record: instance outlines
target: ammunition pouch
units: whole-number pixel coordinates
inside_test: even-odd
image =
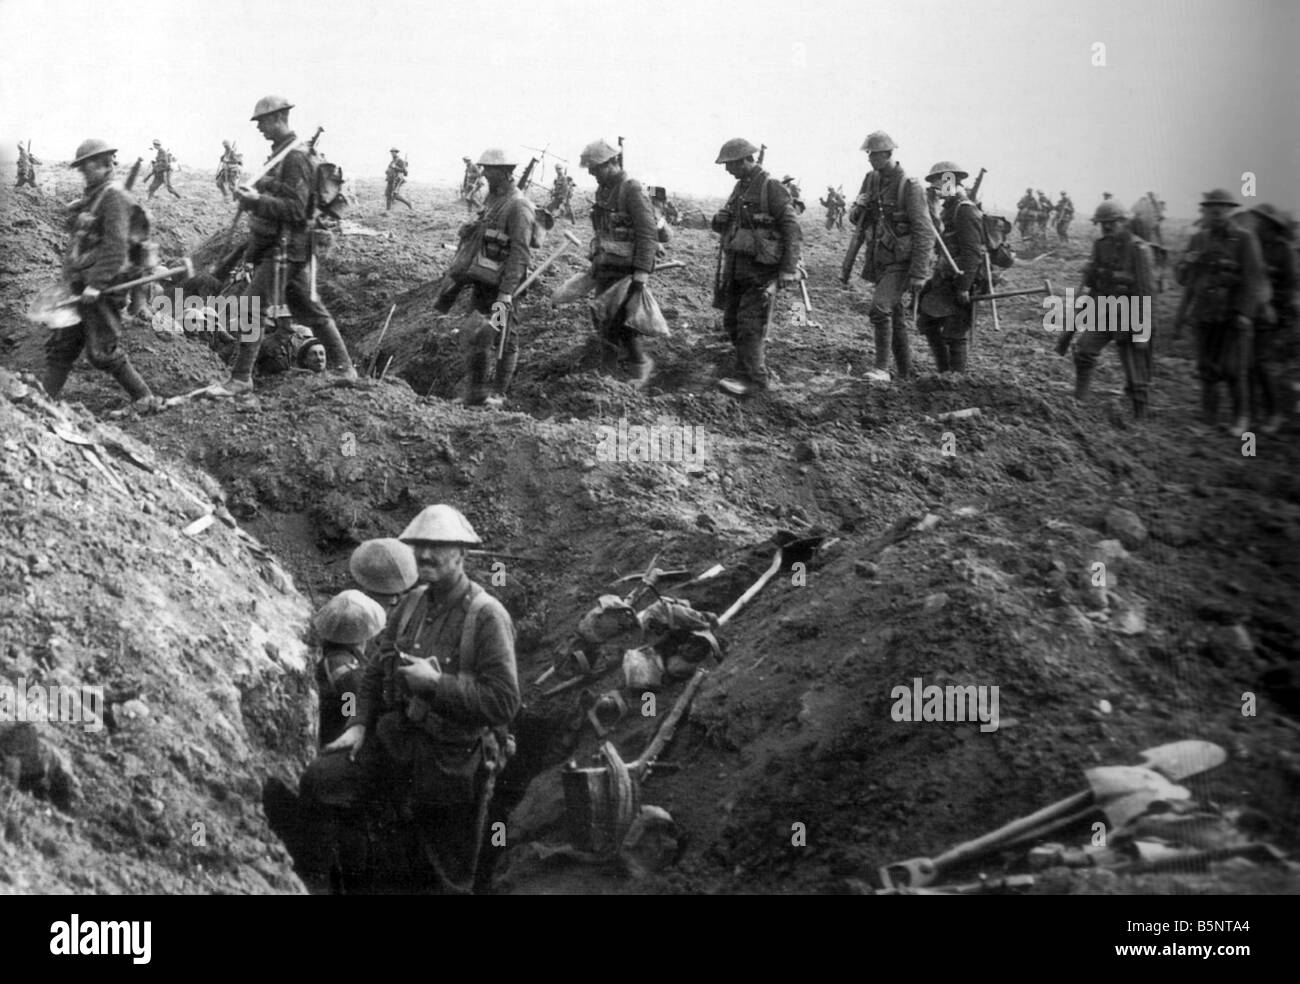
[[[504,265],[510,254],[510,237],[501,231],[494,229],[488,229],[483,232],[481,246],[464,273],[468,279],[490,287],[498,287],[501,281]]]

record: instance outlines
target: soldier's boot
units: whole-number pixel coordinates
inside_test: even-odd
[[[938,335],[927,335],[927,340],[935,362],[936,370],[941,373],[950,372],[947,343]]]
[[[912,373],[910,334],[906,327],[896,327],[894,331],[893,344],[893,350],[898,377],[905,379],[911,377]]]
[[[498,393],[503,396],[507,395],[516,372],[518,361],[518,349],[505,352],[496,364],[496,388]]]
[[[1082,364],[1076,363],[1076,380],[1074,398],[1079,401],[1085,400],[1089,393],[1093,374],[1096,366],[1089,364]]]
[[[625,341],[625,347],[627,353],[629,382],[637,389],[642,389],[647,384],[654,367],[653,360],[644,352],[644,344],[640,335],[629,332],[628,336]]]
[[[41,378],[42,385],[50,399],[57,400],[63,388],[70,373],[72,365],[48,364]]]
[[[952,372],[963,372],[967,369],[968,349],[968,340],[964,338],[947,340],[949,366]]]
[[[125,389],[133,402],[146,399],[152,396],[150,388],[128,360],[123,360],[120,364],[110,371],[110,375]]]
[[[489,365],[489,355],[484,351],[476,349],[467,356],[467,368],[468,390],[465,404],[473,406],[481,406],[486,402],[489,395],[488,375]]]
[[[1202,422],[1209,426],[1214,426],[1217,420],[1219,401],[1219,396],[1217,384],[1212,382],[1202,381],[1201,398],[1201,410]]]

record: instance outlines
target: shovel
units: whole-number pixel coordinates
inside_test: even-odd
[[[68,327],[80,323],[81,316],[76,307],[81,297],[69,293],[62,285],[43,289],[30,302],[27,313],[28,320],[54,329]],[[181,261],[181,265],[109,287],[101,291],[102,295],[118,294],[149,283],[174,277],[183,274],[187,277],[194,276],[194,268],[191,260],[187,257]]]
[[[1141,752],[1142,765],[1105,767],[1085,771],[1089,788],[976,839],[957,846],[935,858],[916,858],[881,867],[879,873],[884,887],[929,885],[936,880],[943,869],[1002,848],[1011,843],[1037,836],[1087,817],[1099,809],[1117,826],[1130,821],[1158,800],[1187,799],[1191,794],[1175,782],[1214,768],[1227,759],[1223,748],[1208,742],[1188,740],[1155,747]]]

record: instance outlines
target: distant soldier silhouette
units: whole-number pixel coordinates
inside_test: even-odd
[[[400,194],[400,187],[405,183],[408,170],[407,162],[400,155],[399,148],[390,148],[391,159],[386,168],[386,187],[385,192],[386,210],[391,210],[394,201],[399,201],[407,205],[409,210],[413,210],[413,206],[410,201]]]
[[[176,199],[181,197],[172,186],[170,179],[174,158],[168,151],[163,148],[160,141],[155,138],[153,145],[155,152],[155,157],[151,167],[150,176],[152,180],[148,190],[147,198],[152,199],[157,191],[164,186]]]

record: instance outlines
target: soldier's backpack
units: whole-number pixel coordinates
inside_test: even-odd
[[[352,201],[343,191],[345,179],[340,166],[328,161],[315,148],[307,147],[305,151],[312,171],[310,196],[308,208],[308,223],[311,234],[313,255],[323,259],[329,253],[344,216]]]
[[[1001,216],[984,214],[982,225],[985,246],[989,255],[990,262],[993,266],[1004,269],[1011,267],[1015,261],[1015,254],[1010,245],[1008,240],[1013,227],[1010,221]]]

